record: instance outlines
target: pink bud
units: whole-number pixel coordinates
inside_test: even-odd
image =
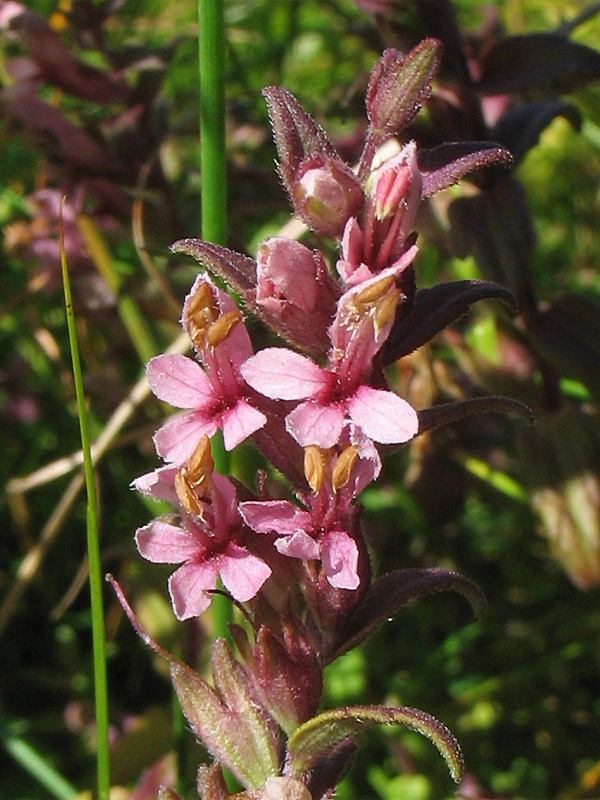
[[[331,237],[340,236],[348,219],[360,212],[364,202],[364,196],[358,180],[347,165],[338,158],[308,158],[299,168],[293,182],[293,202],[296,209],[306,223],[314,230]]]

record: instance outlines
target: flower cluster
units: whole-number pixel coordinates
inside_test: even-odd
[[[414,141],[398,147],[397,155],[377,165],[377,148],[405,128],[427,97],[439,58],[439,43],[428,39],[407,55],[388,49],[375,67],[367,93],[368,131],[362,156],[356,170],[344,163],[325,133],[286,90],[270,86],[265,91],[280,160],[279,173],[296,212],[313,232],[334,241],[340,252],[334,264],[303,243],[278,237],[262,242],[256,261],[220,246],[193,239],[178,241],[172,250],[192,255],[239,294],[245,306],[287,344],[254,351],[243,315],[230,297],[203,271],[184,302],[182,321],[195,355],[161,355],[151,360],[146,373],[155,396],[181,410],[160,427],[153,440],[164,465],[133,482],[137,490],[172,503],[176,514],[155,520],[136,532],[140,554],[152,562],[181,564],[168,581],[175,615],[182,620],[202,614],[209,605],[219,577],[233,599],[244,606],[254,629],[254,643],[241,628],[231,628],[242,660],[235,659],[223,641],[214,643],[212,661],[215,691],[183,665],[172,660],[173,679],[184,710],[195,731],[215,758],[234,772],[252,798],[271,797],[278,779],[295,786],[299,797],[328,797],[351,755],[348,737],[367,721],[407,723],[434,740],[455,774],[460,771],[460,752],[451,734],[436,720],[412,709],[360,707],[317,715],[323,665],[367,635],[410,597],[459,586],[476,598],[460,577],[444,571],[398,572],[373,581],[356,497],[380,473],[382,449],[402,445],[431,425],[461,416],[461,408],[420,412],[388,387],[385,365],[428,340],[479,298],[503,295],[493,284],[457,283],[446,290],[442,308],[430,292],[416,292],[414,265],[417,249],[413,227],[421,200],[474,168],[510,158],[501,148],[475,142],[458,160],[418,153]],[[227,451],[249,438],[289,481],[292,500],[271,494],[265,474],[252,489],[214,472],[209,440],[220,428]],[[215,771],[205,770],[199,784],[204,797],[229,796]],[[279,726],[289,737],[282,759]]]

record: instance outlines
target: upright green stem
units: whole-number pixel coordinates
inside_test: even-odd
[[[197,0],[198,16],[200,112],[202,239],[225,246],[227,239],[226,194],[225,111],[224,85],[225,47],[223,0]],[[227,598],[218,594],[213,597],[211,605],[215,636],[229,639],[228,624],[232,618],[232,606]],[[212,437],[212,452],[216,469],[226,475],[229,471],[229,459],[220,437]],[[234,783],[229,775],[224,775],[229,788],[234,789]]]
[[[202,202],[202,239],[225,246],[227,233],[226,202],[225,112],[224,89],[225,46],[223,0],[198,0],[200,91],[201,182]]]
[[[98,800],[109,800],[110,786],[110,774],[108,728],[108,700],[106,666],[104,617],[102,595],[102,581],[97,521],[97,508],[89,430],[78,345],[67,264],[64,247],[61,204],[61,214],[59,220],[59,231],[61,263],[68,331],[80,428],[87,496],[86,523],[91,605],[95,697]]]
[[[200,105],[201,179],[202,205],[202,239],[225,246],[227,229],[226,208],[225,106],[224,92],[225,39],[224,30],[223,0],[198,0]],[[231,613],[230,603],[220,596],[215,596],[212,606],[215,636],[228,636],[227,626]],[[228,473],[229,461],[220,438],[213,437],[213,456],[217,470],[223,473]]]

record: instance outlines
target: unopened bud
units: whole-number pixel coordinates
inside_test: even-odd
[[[356,177],[345,163],[338,159],[319,159],[309,159],[305,165],[301,165],[293,184],[293,201],[296,209],[306,223],[314,230],[330,237],[340,236],[348,219],[358,214],[364,203],[364,194]]]
[[[431,83],[439,64],[441,53],[441,44],[432,38],[423,41],[406,55],[390,48],[384,52],[372,72],[366,98],[367,112],[373,129],[379,137],[393,135],[407,126],[421,107],[431,90]]]
[[[383,171],[377,181],[374,192],[375,196],[375,213],[378,220],[382,220],[394,214],[405,199],[405,197],[410,186],[410,171],[408,167],[404,166],[400,166],[396,168],[391,168]]]

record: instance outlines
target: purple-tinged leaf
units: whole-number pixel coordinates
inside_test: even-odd
[[[255,788],[262,786],[268,777],[278,773],[278,742],[274,725],[260,709],[251,693],[243,668],[232,656],[224,640],[217,639],[211,647],[211,664],[217,689],[213,689],[199,676],[183,664],[171,661],[171,676],[182,710],[194,732],[214,758],[229,769],[245,788]]]
[[[288,744],[289,769],[296,774],[303,774],[317,761],[328,754],[334,747],[361,732],[376,725],[405,725],[427,737],[437,748],[446,761],[452,778],[455,782],[459,781],[463,771],[463,757],[458,743],[448,728],[432,716],[418,709],[404,707],[394,708],[379,706],[348,706],[343,708],[328,710],[300,726],[289,739]]]
[[[473,398],[442,404],[419,412],[419,433],[457,422],[469,416],[494,413],[498,413],[513,416],[530,423],[535,422],[535,416],[532,410],[525,404],[512,398],[493,396]]]
[[[46,140],[46,149],[51,150],[65,163],[94,174],[117,174],[123,171],[123,166],[117,161],[103,144],[64,117],[57,108],[39,99],[34,93],[21,93],[18,87],[10,87],[4,93],[3,100],[7,107],[7,113],[28,128],[39,134]],[[48,139],[51,143],[49,148],[47,145]]]
[[[600,53],[583,45],[575,43],[556,33],[534,33],[507,37],[496,42],[484,55],[481,66],[482,71],[481,78],[476,87],[481,93],[489,95],[522,92],[549,92],[557,94],[573,91],[600,77]]]
[[[96,68],[76,58],[44,18],[22,7],[23,11],[12,16],[8,25],[9,29],[16,34],[38,67],[42,80],[67,92],[83,99],[103,104],[125,102],[129,94],[129,89],[123,81]],[[18,7],[17,3],[12,4]]]
[[[584,295],[569,294],[562,297],[545,311],[537,316],[530,328],[530,334],[535,347],[561,374],[582,382],[596,397],[600,396],[600,304]]]
[[[187,238],[175,242],[170,248],[172,252],[186,254],[191,256],[202,264],[207,270],[221,278],[229,286],[239,294],[245,297],[247,292],[253,289],[256,284],[256,265],[253,259],[224,247],[195,238]]]
[[[264,704],[286,733],[290,733],[302,722],[316,712],[321,698],[323,683],[323,675],[319,657],[311,645],[305,632],[298,622],[290,622],[285,648],[265,626],[261,626],[256,636],[255,653],[253,675],[263,692]]]
[[[262,92],[267,104],[275,142],[279,158],[279,172],[289,194],[296,171],[305,158],[321,156],[338,159],[338,154],[324,131],[304,110],[293,95],[282,87],[271,86],[263,88]]]
[[[467,598],[477,615],[481,615],[485,607],[485,598],[475,583],[455,572],[439,568],[408,569],[391,572],[375,581],[363,599],[348,617],[337,638],[337,642],[329,659],[330,661],[357,645],[375,631],[399,609],[415,598],[446,591],[456,591]]]
[[[422,197],[427,197],[439,191],[455,184],[465,175],[486,166],[496,164],[511,165],[513,159],[511,153],[505,148],[490,142],[456,142],[440,145],[429,150],[418,150],[418,165],[423,175]]]
[[[315,800],[329,800],[336,796],[336,786],[348,772],[357,750],[356,742],[352,739],[346,739],[340,744],[332,748],[317,762],[311,768],[307,783],[307,787]]]
[[[474,196],[459,198],[451,203],[448,210],[452,235],[458,255],[473,254],[484,277],[509,288],[515,295],[519,302],[528,300],[531,294],[531,288],[527,265],[535,240],[535,235],[521,184],[510,175],[506,175],[485,190]]]
[[[468,312],[471,305],[478,301],[486,299],[498,299],[510,307],[512,311],[516,311],[516,303],[513,294],[507,289],[493,282],[476,280],[466,280],[439,284],[431,288],[418,291],[410,311],[398,324],[394,326],[382,351],[383,364],[388,364],[408,354],[432,339],[439,332]]]
[[[276,725],[271,717],[258,704],[253,678],[249,676],[242,665],[235,659],[227,642],[223,639],[216,639],[212,644],[210,657],[212,673],[216,688],[231,712],[241,720],[246,731],[251,748],[245,757],[254,759],[256,773],[261,772],[266,776],[277,773],[279,763],[279,737]],[[262,785],[264,781],[252,785]]]
[[[542,132],[556,117],[561,116],[567,120],[575,130],[579,130],[581,123],[581,114],[575,106],[560,100],[541,100],[522,104],[504,114],[490,133],[493,139],[500,142],[508,148],[513,155],[515,163],[519,163],[526,153],[536,145]]]

